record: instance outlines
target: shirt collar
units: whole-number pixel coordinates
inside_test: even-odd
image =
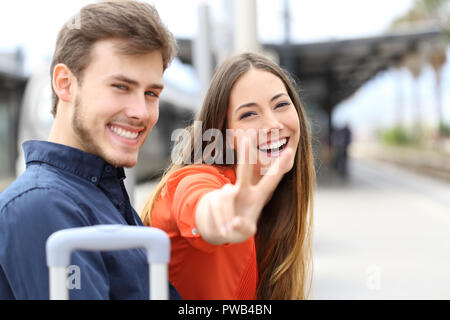
[[[116,178],[122,181],[125,177],[124,169],[121,167],[115,167],[96,155],[90,154],[78,149],[66,145],[58,144],[46,141],[38,141],[27,141],[23,143],[23,148],[27,167],[31,162],[43,162],[63,170],[68,171],[97,185],[102,178]]]

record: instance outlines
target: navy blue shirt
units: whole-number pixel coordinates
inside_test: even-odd
[[[125,177],[123,168],[117,168],[109,164],[99,157],[68,146],[42,141],[28,141],[23,144],[27,170],[0,195],[0,299],[49,299],[48,269],[46,264],[45,245],[49,236],[56,231],[67,228],[106,224],[142,225],[142,221],[131,206],[123,181]],[[78,267],[80,278],[70,286],[69,299],[148,299],[149,290],[148,279],[148,268],[145,252],[141,249],[99,252],[75,251],[72,255],[70,264]],[[170,284],[170,299],[181,298]]]

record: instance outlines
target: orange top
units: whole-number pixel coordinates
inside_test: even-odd
[[[208,165],[191,165],[177,171],[171,175],[157,200],[151,213],[152,225],[165,231],[171,239],[171,258],[169,266],[169,278],[171,282],[179,292],[183,299],[241,299],[246,300],[255,299],[258,277],[254,236],[239,244],[213,245],[203,240],[198,231],[195,221],[195,213],[197,204],[203,195],[216,189],[222,188],[225,184],[230,183],[235,184],[236,178],[233,168]]]

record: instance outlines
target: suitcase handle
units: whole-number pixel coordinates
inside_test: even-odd
[[[165,232],[157,228],[138,226],[114,225],[95,225],[97,226],[80,227],[61,230],[54,233],[49,237],[46,244],[47,264],[49,268],[50,292],[50,299],[55,300],[64,299],[68,299],[68,292],[66,286],[66,268],[70,263],[71,253],[75,250],[103,251],[114,250],[123,250],[137,248],[143,248],[146,250],[149,267],[150,292],[149,297],[152,299],[168,299],[168,284],[167,265],[170,259],[170,240]]]

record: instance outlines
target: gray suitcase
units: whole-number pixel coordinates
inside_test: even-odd
[[[149,298],[152,300],[167,300],[169,287],[168,280],[168,263],[170,259],[170,240],[165,232],[157,228],[138,226],[114,225],[99,225],[95,226],[81,227],[61,230],[54,233],[48,238],[46,245],[47,264],[49,268],[49,278],[50,300],[68,300],[68,289],[66,283],[67,273],[66,269],[69,265],[72,251],[77,250],[99,251],[122,250],[137,248],[145,248],[147,255],[147,260],[149,264],[149,273],[150,289]]]

